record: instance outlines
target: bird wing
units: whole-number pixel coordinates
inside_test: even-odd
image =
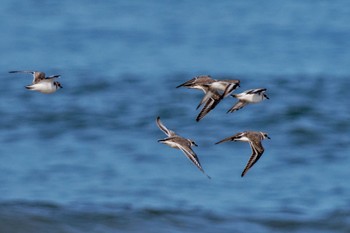
[[[184,86],[189,86],[193,84],[196,79],[197,78],[192,78],[192,79],[185,82],[181,84],[176,87],[177,88]]]
[[[178,147],[186,156],[198,169],[210,179],[212,178],[206,174],[199,161],[198,157],[195,153],[190,147],[191,146],[184,146],[180,144],[179,143]]]
[[[251,141],[249,142],[252,150],[252,153],[248,162],[241,175],[242,178],[252,166],[259,160],[262,155],[264,151],[264,149],[260,141],[256,143],[254,143]]]
[[[45,79],[45,73],[36,71],[32,71],[25,70],[21,71],[11,71],[8,73],[31,73],[33,75],[33,79],[32,83],[35,84],[39,82],[43,79]]]
[[[60,78],[61,75],[54,75],[46,77],[46,79],[49,79]]]
[[[211,97],[212,99],[212,97],[214,93],[212,91],[208,90],[207,90],[204,96],[196,108],[197,110],[203,103],[207,102]]]
[[[222,95],[222,98],[226,98],[229,94],[239,87],[239,81],[237,82],[230,82],[227,86]]]
[[[246,91],[246,94],[255,94],[263,92],[267,90],[266,88],[259,88],[255,89],[251,89]]]
[[[198,76],[191,79],[181,84],[176,87],[177,88],[184,86],[186,87],[190,87],[195,84],[204,84],[213,82],[213,78],[212,80],[211,76],[207,75],[202,75],[204,76]]]
[[[234,140],[234,136],[230,136],[230,137],[225,138],[215,143],[216,144],[218,144],[229,141],[233,141]]]
[[[234,141],[241,138],[241,137],[245,135],[245,132],[239,132],[241,133],[236,133],[235,135],[225,138],[220,141],[215,143],[216,144],[218,144],[224,142],[230,141]]]
[[[240,101],[236,101],[238,102],[230,108],[227,112],[227,113],[231,113],[238,110],[242,108],[248,104],[246,101],[238,100]]]
[[[207,101],[205,105],[198,115],[196,119],[197,123],[199,121],[207,114],[216,107],[221,100],[222,99],[219,93],[215,92],[213,92],[212,96]]]
[[[168,129],[161,121],[159,115],[156,120],[157,125],[161,131],[162,131],[169,137],[174,136],[175,134],[175,132],[171,130]]]

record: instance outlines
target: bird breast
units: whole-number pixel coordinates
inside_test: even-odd
[[[176,148],[177,150],[178,146],[178,143],[176,143],[170,140],[166,141],[164,141],[164,145],[165,144],[173,148]]]
[[[248,94],[241,96],[241,98],[239,99],[244,100],[251,103],[257,103],[262,101],[263,99],[263,95],[261,94]]]

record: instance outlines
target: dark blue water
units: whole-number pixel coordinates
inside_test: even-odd
[[[346,1],[224,1],[170,1],[51,1],[3,1],[0,10],[0,48],[1,54],[0,71],[3,83],[0,87],[0,233],[32,232],[65,233],[99,232],[350,232],[349,142],[350,122],[349,94],[350,80],[350,4]],[[195,109],[203,94],[199,91],[174,88],[179,84],[199,74],[209,74],[216,78],[237,78],[241,80],[240,92],[251,88],[266,87],[270,99],[256,105],[252,105],[232,114],[225,114],[236,100],[228,98],[223,101],[199,123],[194,121],[198,113]],[[194,148],[205,170],[213,179],[208,179],[190,163],[180,151],[158,144],[157,140],[166,137],[155,125],[156,116],[161,116],[163,123],[183,136],[194,139],[200,147]],[[244,178],[239,177],[251,153],[248,143],[229,143],[214,145],[218,140],[245,130],[267,131],[272,139],[264,141],[265,153]],[[62,89],[52,95],[30,92],[23,87],[32,81],[30,75],[7,74],[11,70],[29,70],[41,70],[49,75],[61,74]]]

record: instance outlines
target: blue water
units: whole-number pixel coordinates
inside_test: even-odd
[[[0,71],[3,83],[0,87],[0,233],[45,232],[51,233],[115,232],[350,232],[349,144],[350,121],[349,94],[350,80],[350,5],[346,0],[330,1],[172,1],[55,1],[12,1],[4,0],[0,9],[0,48],[1,54]],[[265,87],[270,99],[230,114],[225,114],[235,100],[228,97],[201,121],[194,122],[198,113],[195,109],[203,94],[199,91],[174,88],[180,84],[199,74],[209,74],[216,78],[233,78],[241,80],[241,87],[237,92],[252,88]],[[161,116],[165,125],[185,137],[194,139],[199,146],[195,150],[205,170],[213,179],[208,179],[179,151],[156,142],[165,136],[155,125],[156,116]],[[244,178],[239,177],[251,153],[248,143],[229,143],[214,145],[218,140],[245,130],[266,131],[272,139],[263,141],[265,153]],[[9,70],[41,70],[49,75],[61,74],[62,89],[51,95],[31,92],[23,88],[33,79],[27,74],[8,74]]]

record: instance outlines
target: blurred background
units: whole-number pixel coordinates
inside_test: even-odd
[[[347,182],[349,176],[350,128],[349,90],[350,82],[350,3],[344,0],[326,1],[228,1],[126,1],[33,1],[3,0],[0,8],[1,50],[0,72],[3,85],[0,86],[0,232],[12,233],[27,232],[70,233],[97,232],[350,232],[350,187]],[[225,113],[237,101],[230,97],[224,100],[200,122],[194,121],[199,111],[195,109],[203,94],[199,91],[175,87],[195,76],[208,74],[217,79],[241,79],[241,87],[235,92],[264,87],[270,99],[230,114]],[[199,147],[194,148],[204,169],[213,179],[208,179],[179,151],[158,143],[165,135],[156,127],[155,120],[159,115],[164,124],[181,135],[195,140]],[[240,175],[251,153],[248,143],[232,142],[214,145],[219,140],[245,130],[266,131],[272,139],[263,141],[265,153],[243,179]],[[31,74],[8,74],[12,70],[39,70],[49,75],[60,74],[63,88],[50,95],[28,91],[24,87],[32,82]]]

